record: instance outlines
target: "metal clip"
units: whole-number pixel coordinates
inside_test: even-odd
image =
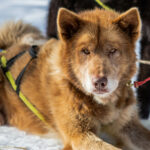
[[[126,83],[127,88],[128,87],[132,87],[134,85],[131,80],[130,81]]]

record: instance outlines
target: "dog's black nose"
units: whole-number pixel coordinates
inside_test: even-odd
[[[106,77],[100,77],[102,78],[98,78],[94,83],[95,88],[98,90],[102,90],[106,88],[107,84],[107,82],[108,82]]]

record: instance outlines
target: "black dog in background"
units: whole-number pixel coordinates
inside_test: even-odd
[[[148,60],[150,60],[150,0],[105,0],[101,0],[102,2],[111,8],[121,12],[135,6],[139,8],[143,22],[142,32],[141,49],[141,59]],[[96,0],[51,0],[49,8],[47,26],[47,35],[49,38],[53,37],[57,38],[57,32],[56,19],[57,13],[59,8],[62,7],[69,9],[75,12],[83,11],[84,10],[88,9],[92,9],[96,7],[101,7],[94,1]],[[138,89],[138,99],[140,103],[140,114],[142,118],[148,118],[150,110],[150,83],[147,83]],[[140,72],[138,76],[138,80],[140,81],[150,76],[150,66],[146,65],[140,64]]]

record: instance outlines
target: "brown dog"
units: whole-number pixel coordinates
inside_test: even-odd
[[[150,60],[150,21],[149,17],[150,15],[150,11],[149,7],[150,5],[150,1],[148,0],[99,0],[111,8],[120,12],[123,12],[127,10],[132,7],[138,7],[139,10],[141,15],[142,21],[142,30],[141,43],[140,41],[141,45],[140,51],[141,49],[140,55],[142,60]],[[53,37],[58,38],[57,31],[56,21],[57,15],[59,8],[63,7],[75,12],[78,12],[90,9],[94,9],[96,7],[100,7],[95,0],[51,0],[49,4],[48,14],[47,21],[47,36],[51,38]],[[137,98],[139,102],[139,111],[141,118],[146,119],[148,118],[150,110],[150,93],[149,95],[150,84],[146,84],[142,86],[140,86],[137,90]],[[150,76],[150,65],[140,64],[140,70],[138,76],[138,81],[142,81]]]
[[[12,90],[8,81],[4,78],[3,85],[0,91],[0,96],[7,118],[8,123],[11,125],[32,133],[49,135],[53,130],[64,141],[64,150],[118,150],[119,148],[105,142],[98,137],[103,131],[114,137],[125,149],[138,150],[149,150],[150,144],[150,132],[141,125],[138,117],[136,101],[132,89],[126,86],[126,84],[136,72],[136,56],[134,50],[136,41],[140,34],[141,25],[138,10],[133,8],[122,14],[112,11],[107,11],[100,9],[96,9],[92,11],[86,11],[79,14],[74,13],[65,9],[60,9],[57,21],[60,40],[52,39],[42,46],[38,53],[38,57],[30,63],[23,77],[21,84],[21,91],[30,101],[44,116],[49,125],[47,126],[34,115],[19,99],[16,93]],[[15,79],[30,58],[28,52],[16,60],[10,70]],[[19,41],[24,41],[20,35],[20,40],[10,46],[5,56],[9,59],[21,51],[30,49],[30,45],[24,45]],[[3,43],[3,38],[0,38],[0,42]],[[26,34],[22,34],[23,38]]]

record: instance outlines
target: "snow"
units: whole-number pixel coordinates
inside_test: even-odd
[[[49,0],[0,0],[0,25],[9,20],[17,20],[21,19],[28,23],[30,23],[35,26],[38,27],[45,35],[46,29],[46,23],[48,6]],[[23,131],[19,131],[19,130],[13,127],[1,126],[0,129],[0,150],[5,150],[10,148],[12,150],[16,150],[18,149],[14,147],[23,147],[28,149],[26,150],[59,150],[62,148],[62,144],[56,139],[50,139],[42,138],[38,136],[28,134]],[[142,122],[147,128],[150,127],[150,121],[145,121],[143,120]],[[137,55],[139,52],[139,44],[137,44]],[[136,78],[132,79],[135,80]]]
[[[2,126],[4,127],[0,127],[0,150],[4,150],[5,147],[20,147],[27,148],[29,150],[61,150],[62,147],[61,142],[56,139],[41,138],[38,136],[34,135],[30,135],[23,131],[19,131],[18,129],[12,127],[8,127]]]

